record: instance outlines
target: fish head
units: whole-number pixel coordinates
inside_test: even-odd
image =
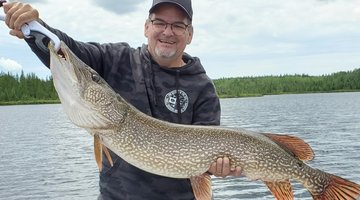
[[[65,112],[72,122],[78,126],[87,129],[109,129],[112,127],[119,126],[121,122],[126,114],[126,106],[123,101],[119,101],[121,97],[117,94],[97,72],[83,62],[69,49],[65,43],[61,41],[60,48],[57,52],[51,42],[49,43],[50,57],[50,68],[54,85]]]

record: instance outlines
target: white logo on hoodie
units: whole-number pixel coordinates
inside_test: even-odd
[[[177,91],[175,90],[173,90],[166,95],[164,99],[164,102],[166,106],[171,112],[178,113],[177,104]],[[179,92],[180,103],[181,113],[185,112],[186,108],[187,109],[189,101],[188,95],[183,91],[182,90],[178,90]]]

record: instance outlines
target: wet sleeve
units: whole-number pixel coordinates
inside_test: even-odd
[[[220,102],[218,97],[216,93],[215,87],[211,81],[209,81],[206,86],[202,91],[199,99],[196,103],[194,107],[194,111],[193,122],[194,125],[220,125],[220,119],[221,111]]]

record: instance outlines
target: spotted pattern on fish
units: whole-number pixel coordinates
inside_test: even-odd
[[[50,44],[51,60],[51,67],[54,83],[65,111],[74,124],[84,128],[93,135],[99,138],[103,144],[129,163],[145,171],[158,175],[175,178],[190,178],[195,197],[199,200],[211,198],[209,178],[205,173],[209,167],[218,157],[228,156],[233,167],[240,166],[244,175],[251,179],[264,181],[277,199],[294,199],[289,180],[296,180],[302,183],[316,200],[325,199],[355,199],[360,197],[360,185],[317,169],[312,168],[302,161],[313,159],[313,153],[311,149],[304,141],[295,137],[266,134],[245,130],[236,130],[216,127],[174,124],[156,119],[144,114],[128,103],[111,88],[97,73],[77,58],[63,42],[60,47],[65,58],[59,56]]]

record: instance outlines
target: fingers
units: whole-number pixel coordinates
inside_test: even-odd
[[[222,160],[222,174],[221,172],[222,177],[225,177],[229,175],[231,171],[230,166],[230,161],[228,157],[224,157]]]
[[[33,8],[28,4],[27,4],[16,2],[12,3],[7,3],[3,5],[5,14],[6,14],[5,22],[9,28],[15,30],[19,31],[24,24],[31,21],[36,20],[39,18],[39,14],[37,10]]]
[[[230,175],[238,177],[241,176],[242,170],[240,166],[238,166],[233,170],[231,171]]]
[[[223,159],[222,158],[218,158],[216,164],[216,171],[215,175],[219,176],[223,175],[222,174],[223,168],[222,170],[223,165],[222,167]]]
[[[208,171],[212,174],[217,177],[225,177],[230,175],[235,176],[240,176],[242,172],[242,171],[241,167],[238,166],[232,169],[230,163],[230,161],[228,157],[223,157],[225,158],[219,158],[215,161],[217,162],[212,163]]]
[[[222,175],[222,158],[218,158],[217,161],[212,163],[209,168],[208,171],[209,172],[213,175],[218,177]]]
[[[217,162],[213,162],[208,170],[208,172],[209,172],[213,175],[215,175],[217,173],[216,170],[217,166]]]
[[[25,38],[24,37],[24,35],[22,31],[14,30],[10,30],[9,34],[10,32],[10,35],[15,36],[21,39]]]

